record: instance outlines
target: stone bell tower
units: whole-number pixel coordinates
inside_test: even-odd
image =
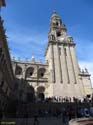
[[[58,16],[56,12],[53,12],[52,17],[51,15],[50,25],[50,29],[48,37],[48,43],[47,48],[45,53],[45,57],[48,62],[49,66],[49,81],[51,88],[51,94],[49,95],[58,96],[66,96],[71,97],[75,96],[76,97],[80,97],[85,95],[84,92],[84,87],[81,80],[79,75],[80,73],[80,71],[76,55],[75,50],[75,44],[72,37],[67,35],[67,31],[66,27],[63,23],[59,16]]]

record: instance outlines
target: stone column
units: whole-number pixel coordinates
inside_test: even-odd
[[[63,77],[63,82],[69,83],[69,77],[67,65],[66,56],[64,51],[64,47],[62,43],[61,48],[61,64],[62,68],[61,66],[62,70],[61,68],[62,72],[64,72]]]
[[[62,77],[62,73],[61,64],[60,55],[58,43],[57,44],[57,50],[58,62],[59,73],[60,79],[61,84],[63,82]]]
[[[54,59],[54,54],[53,45],[54,44],[50,43],[50,53],[51,63],[50,61],[51,65],[51,82],[54,83],[55,83],[55,72]]]
[[[73,82],[76,83],[76,79],[75,72],[74,68],[73,61],[70,48],[72,47],[70,46],[68,46],[69,59],[71,64],[72,73],[73,77]]]
[[[11,62],[13,63],[13,70],[15,76],[16,68],[17,64],[15,62]]]
[[[26,70],[27,68],[24,63],[24,66],[22,68],[22,76],[25,81],[26,78]]]
[[[77,79],[79,72],[79,68],[77,59],[75,51],[74,45],[71,47],[70,48],[71,54],[73,62],[73,66],[75,70],[76,81],[78,81],[78,77]]]

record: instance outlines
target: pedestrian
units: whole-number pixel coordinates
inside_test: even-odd
[[[34,125],[39,125],[39,123],[38,116],[36,114],[34,117]]]
[[[90,116],[93,117],[93,107],[91,105],[90,110]]]
[[[89,117],[90,115],[89,116],[89,112],[88,108],[84,108],[84,113],[85,117]]]
[[[0,122],[2,121],[3,113],[2,114],[2,109],[0,107]],[[0,124],[1,124],[2,123],[0,123]]]

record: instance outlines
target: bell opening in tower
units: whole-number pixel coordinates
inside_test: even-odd
[[[59,32],[61,31],[57,32],[57,37],[60,37],[61,36],[61,32]]]

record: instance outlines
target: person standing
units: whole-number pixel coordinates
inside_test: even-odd
[[[2,121],[3,113],[2,114],[2,109],[0,107],[0,122]],[[0,123],[0,124],[1,124],[2,123]]]

